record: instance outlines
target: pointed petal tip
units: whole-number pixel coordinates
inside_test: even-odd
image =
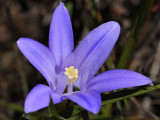
[[[150,78],[146,77],[147,78],[143,80],[145,81],[144,85],[151,84],[152,84],[152,80]]]
[[[18,39],[16,43],[19,44],[20,43],[20,39]]]
[[[98,108],[91,109],[90,112],[94,113],[92,114],[97,114],[99,112],[100,108],[101,107],[97,107]]]
[[[27,41],[25,40],[29,40],[29,38],[22,37],[24,38],[19,38],[17,41],[17,45],[20,45],[21,43]]]
[[[108,21],[110,22],[106,22],[112,24],[115,26],[119,26],[120,27],[119,23],[115,21]]]
[[[112,24],[114,31],[116,28],[117,32],[119,31],[120,33],[120,27],[119,23],[114,21],[110,21],[109,23],[108,21],[108,24]]]
[[[28,44],[28,41],[31,41],[31,39],[29,38],[22,37],[24,38],[19,38],[16,43],[17,43],[18,48],[21,50],[22,47],[23,49],[23,46]]]
[[[27,107],[26,103],[24,104],[24,113],[28,114],[29,113],[35,112],[37,111],[44,108],[39,108],[39,109],[31,109],[29,107]],[[45,107],[44,107],[45,108]]]
[[[23,44],[24,39],[23,38],[19,38],[16,43],[17,43],[18,48],[20,49]]]
[[[35,111],[26,110],[28,109],[24,108],[24,112],[27,114],[33,112]]]
[[[24,38],[19,38],[17,41],[17,45],[21,43],[21,40]]]
[[[62,5],[60,6],[64,6],[64,4],[61,0],[60,2],[60,5],[58,6]]]
[[[60,3],[58,7],[55,9],[59,9],[57,8],[62,9],[66,9],[65,5],[61,0]]]
[[[96,114],[100,111],[98,110],[94,111],[90,111],[95,114]]]
[[[139,73],[127,70],[118,69],[116,70],[110,70],[106,72],[100,74],[95,77],[86,84],[88,85],[87,88],[90,89],[95,90],[99,92],[100,93],[104,92],[109,91],[120,89],[126,88],[139,86],[151,84],[152,83],[151,79],[150,79],[147,77]]]

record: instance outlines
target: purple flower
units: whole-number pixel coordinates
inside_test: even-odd
[[[72,27],[70,18],[68,12],[63,3],[61,3],[56,9],[53,16],[50,29],[49,36],[49,48],[40,43],[34,40],[27,38],[20,38],[17,42],[19,48],[22,52],[35,68],[39,70],[46,79],[49,86],[44,85],[40,84],[34,87],[28,95],[25,101],[25,113],[33,112],[48,106],[51,98],[54,104],[62,102],[65,99],[69,99],[91,112],[93,113],[97,113],[101,106],[101,98],[100,93],[113,90],[129,87],[131,87],[149,84],[152,83],[150,79],[138,73],[126,70],[111,70],[100,74],[96,76],[95,75],[98,70],[103,64],[108,57],[118,38],[120,31],[120,27],[118,23],[112,21],[103,24],[98,27],[89,33],[74,50]],[[73,86],[79,88],[79,91],[73,91]],[[64,93],[64,91],[67,86],[67,93]]]

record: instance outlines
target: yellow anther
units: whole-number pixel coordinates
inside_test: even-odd
[[[65,68],[65,70],[66,70],[64,74],[66,74],[68,77],[68,84],[70,82],[74,83],[75,81],[78,77],[78,69],[74,68],[74,66],[70,66],[69,68]]]

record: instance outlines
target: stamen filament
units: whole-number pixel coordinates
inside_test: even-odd
[[[73,92],[73,83],[71,81],[68,85],[68,89],[67,90],[69,94]]]

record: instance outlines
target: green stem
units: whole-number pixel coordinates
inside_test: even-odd
[[[22,106],[12,103],[6,101],[2,99],[0,99],[0,106],[2,106],[13,110],[16,111],[23,113],[24,112],[24,108]]]
[[[113,62],[110,56],[109,56],[106,62],[107,62],[107,67],[108,65],[109,70],[111,70],[115,69],[114,63]]]
[[[55,118],[57,120],[62,120],[62,119],[58,114],[56,111],[55,105],[53,104],[52,99],[49,106],[49,109],[51,116]]]
[[[112,104],[107,104],[109,105],[105,105],[105,109],[102,115],[103,117],[107,118],[111,117],[111,112]]]
[[[89,118],[88,111],[86,110],[82,111],[81,112],[83,120],[89,120]]]
[[[143,29],[145,24],[147,21],[150,15],[151,10],[153,2],[153,0],[141,0],[141,2],[139,6],[138,11],[136,11],[135,17],[132,29],[131,28],[131,33],[127,41],[123,52],[120,58],[120,60],[117,67],[119,69],[123,69],[128,67],[128,64],[132,55],[133,55],[133,53],[136,47],[136,44]]]
[[[24,113],[24,108],[21,106],[20,105],[9,102],[5,101],[7,100],[0,99],[0,106],[10,109],[14,111],[21,112],[19,113]],[[48,116],[44,114],[40,114],[35,112],[34,113],[30,113],[29,115],[34,116],[38,118],[48,118]],[[27,115],[27,114],[26,113],[26,115]]]

